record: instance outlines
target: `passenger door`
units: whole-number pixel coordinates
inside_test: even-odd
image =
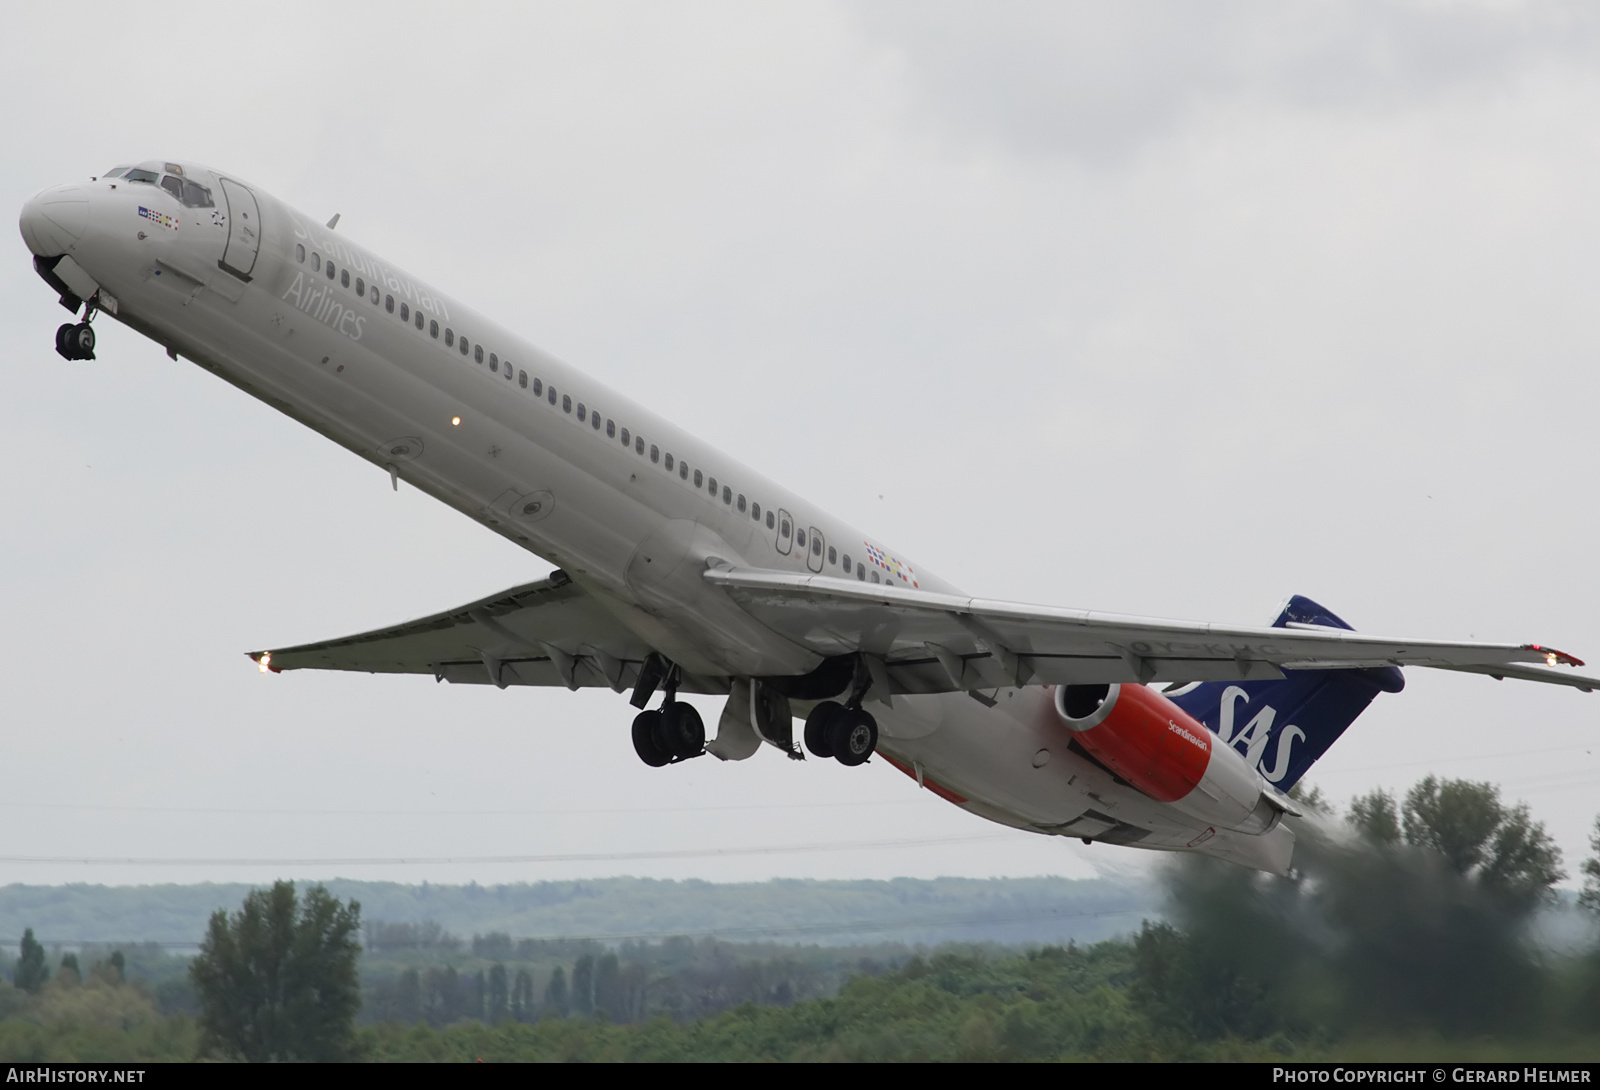
[[[260,237],[260,218],[258,205],[252,192],[241,184],[223,177],[220,184],[226,202],[228,217],[228,239],[223,256],[218,263],[221,268],[243,281],[249,282],[259,253]]]

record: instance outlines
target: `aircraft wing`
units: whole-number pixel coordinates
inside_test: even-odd
[[[546,579],[510,589],[458,608],[387,628],[323,642],[249,653],[266,670],[323,669],[394,673],[419,673],[458,683],[548,686],[605,686],[618,690],[632,685],[650,648],[588,592],[559,570]]]
[[[1149,618],[938,594],[836,578],[721,566],[703,576],[776,631],[826,656],[866,651],[869,667],[886,672],[891,692],[973,691],[1002,685],[1274,679],[1288,669],[1426,666],[1571,685],[1587,691],[1600,687],[1600,680],[1554,668],[1584,664],[1568,654],[1535,644],[1511,645],[1382,637],[1320,626],[1246,627]]]

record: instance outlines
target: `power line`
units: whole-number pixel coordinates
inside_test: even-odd
[[[110,804],[0,801],[0,808],[148,813],[211,814],[232,814],[254,816],[570,816],[616,814],[686,813],[753,810],[797,810],[921,805],[925,800],[920,795],[904,799],[857,802],[759,803],[698,806],[585,808],[420,810],[416,809],[341,809],[145,806]]]
[[[1013,839],[1009,836],[989,834],[953,837],[718,848],[696,848],[655,851],[600,852],[526,855],[287,858],[36,856],[0,855],[0,863],[25,864],[71,864],[105,866],[361,866],[471,864],[524,864],[605,861],[630,861],[807,853],[811,852],[925,847]]]

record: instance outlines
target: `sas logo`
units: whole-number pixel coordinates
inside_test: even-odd
[[[155,224],[162,227],[177,231],[179,226],[177,218],[169,214],[154,210],[143,206],[138,206],[138,214]]]
[[[1269,782],[1279,783],[1289,771],[1293,742],[1307,738],[1305,733],[1299,726],[1289,725],[1278,732],[1273,766],[1269,769],[1262,766],[1273,732],[1273,724],[1278,711],[1266,704],[1242,727],[1235,732],[1238,702],[1244,699],[1248,709],[1249,693],[1237,686],[1229,686],[1222,695],[1217,733],[1221,741],[1242,752],[1248,765],[1258,769]]]

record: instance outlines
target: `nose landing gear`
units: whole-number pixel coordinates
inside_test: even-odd
[[[95,360],[94,351],[96,340],[93,328],[87,320],[78,324],[68,323],[58,327],[55,346],[57,353],[67,360]]]

